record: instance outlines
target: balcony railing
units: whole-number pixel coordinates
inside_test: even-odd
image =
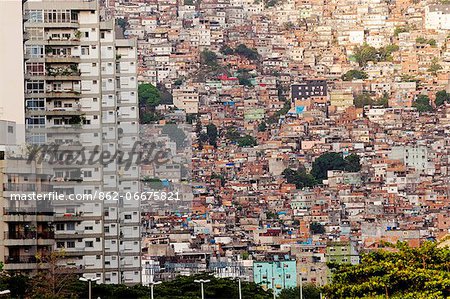
[[[35,256],[31,255],[20,255],[18,256],[5,256],[4,260],[5,262],[5,264],[14,264],[33,263],[37,263],[37,260]]]
[[[53,186],[52,185],[44,184],[38,184],[38,185],[31,183],[4,183],[3,186],[3,191],[12,191],[33,192],[39,191],[44,192],[49,192],[53,190]],[[35,187],[39,186],[38,187],[38,188]]]
[[[44,232],[19,232],[12,231],[8,232],[5,232],[5,239],[17,240],[22,239],[54,239],[54,232],[50,231]]]
[[[51,211],[36,211],[35,209],[31,208],[4,208],[3,211],[3,215],[36,215],[53,216],[55,212]]]

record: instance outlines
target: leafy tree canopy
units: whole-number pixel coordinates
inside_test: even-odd
[[[394,250],[380,250],[362,255],[360,264],[356,265],[344,264],[328,264],[333,272],[332,283],[324,287],[324,292],[327,298],[333,299],[342,298],[407,298],[411,299],[446,298],[450,295],[450,251],[448,247],[439,248],[436,243],[428,242],[417,248],[411,248],[405,243],[400,242],[395,245],[391,244],[384,244]]]
[[[200,57],[202,64],[204,64],[210,67],[214,68],[218,67],[217,55],[213,52],[208,50],[205,50],[201,52]]]
[[[316,159],[313,163],[311,173],[317,181],[321,181],[327,178],[327,174],[328,170],[343,170],[351,172],[355,172],[359,171],[361,167],[360,163],[359,158],[356,154],[352,154],[348,156],[344,159],[342,154],[334,152],[329,152],[322,155]]]
[[[307,173],[305,169],[301,167],[297,170],[295,170],[288,168],[284,170],[282,174],[286,180],[288,184],[295,184],[297,189],[301,189],[307,187],[314,187],[317,183],[317,182],[313,175]]]
[[[237,54],[245,57],[250,60],[258,60],[259,56],[258,51],[257,53],[256,49],[252,49],[248,48],[245,44],[241,44],[236,47],[235,52]]]
[[[257,145],[257,141],[256,138],[253,137],[247,134],[248,135],[244,135],[244,136],[237,139],[237,142],[240,147],[250,147],[255,146]]]
[[[445,91],[446,90],[442,90],[437,92],[436,93],[436,98],[435,102],[436,106],[440,106],[444,104],[445,102],[449,102],[450,100],[450,94]]]
[[[419,95],[413,103],[413,107],[414,107],[420,112],[428,112],[433,110],[432,106],[431,106],[429,97],[425,95]]]
[[[160,104],[161,96],[159,91],[156,87],[149,83],[143,83],[138,86],[138,97],[140,106],[149,107],[155,107]]]
[[[320,288],[310,283],[304,283],[303,286],[302,291],[303,299],[320,299]],[[299,299],[300,295],[300,291],[298,286],[294,288],[287,288],[282,290],[277,298],[278,299]]]
[[[351,81],[354,79],[364,79],[368,78],[368,74],[362,71],[356,70],[348,70],[343,76],[342,74],[342,79],[345,81]]]

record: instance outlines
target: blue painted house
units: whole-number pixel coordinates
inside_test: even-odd
[[[287,256],[282,260],[279,259],[278,256],[274,256],[272,261],[255,261],[253,264],[253,274],[254,282],[261,285],[267,289],[275,289],[275,293],[278,295],[284,288],[296,287],[297,281],[296,261],[289,259],[289,256]]]

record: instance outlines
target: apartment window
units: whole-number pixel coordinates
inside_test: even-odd
[[[57,242],[56,245],[57,248],[64,248],[65,246],[65,242]]]
[[[66,247],[69,248],[75,248],[75,241],[69,241],[66,243]]]
[[[27,99],[26,102],[26,108],[30,110],[44,110],[45,108],[45,102],[43,98],[33,98],[31,99]]]
[[[89,38],[89,32],[84,32],[84,36],[85,38]]]
[[[56,226],[56,230],[59,231],[63,231],[64,229],[64,224],[62,223],[57,223]]]
[[[66,229],[67,231],[71,231],[75,230],[75,223],[71,222],[70,222],[66,224]]]
[[[107,233],[109,233],[110,232],[109,227],[110,226],[105,226],[104,228],[104,232]]]
[[[84,171],[84,177],[92,177],[92,171]]]
[[[89,47],[87,46],[82,46],[81,49],[81,55],[89,55]]]
[[[103,32],[101,32],[101,39],[104,39],[105,37],[105,33]]]
[[[29,35],[29,39],[32,40],[43,40],[44,33],[44,29],[42,28],[29,28],[28,27],[27,32]]]
[[[62,101],[58,100],[56,101],[54,101],[53,104],[55,108],[61,108],[62,106]]]
[[[45,134],[29,134],[26,139],[27,143],[34,144],[44,144],[46,139],[45,136]]]
[[[39,116],[33,116],[26,119],[27,128],[44,128],[45,126],[45,117]]]
[[[45,10],[44,13],[44,18],[45,22],[50,23],[69,22],[70,22],[70,14],[71,14],[69,10]]]
[[[94,242],[92,241],[85,241],[85,247],[92,247],[90,248],[94,247]]]
[[[43,14],[42,10],[28,10],[28,22],[33,23],[39,23],[43,22]]]
[[[64,125],[64,120],[60,118],[57,118],[53,120],[53,124],[56,126],[60,126]]]
[[[30,80],[26,82],[26,89],[27,93],[43,93],[44,91],[44,81],[38,80]]]
[[[132,216],[130,215],[126,215],[123,217],[127,220],[131,220],[132,218]]]
[[[30,63],[26,63],[26,73],[33,76],[36,75],[44,75],[44,63],[32,62]]]
[[[26,55],[28,55],[32,58],[42,58],[44,55],[44,48],[43,46],[35,45],[27,45],[26,48]]]
[[[85,226],[85,230],[93,230],[93,226]]]

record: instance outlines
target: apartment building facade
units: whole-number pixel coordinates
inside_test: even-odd
[[[138,138],[137,63],[136,40],[124,38],[116,28],[113,19],[104,19],[97,1],[86,0],[58,1],[27,1],[24,6],[25,116],[27,142],[31,144],[56,144],[65,158],[72,158],[77,151],[87,154],[93,151],[112,156],[116,153],[129,153]],[[55,250],[65,250],[64,263],[81,273],[100,278],[100,282],[133,284],[141,281],[139,201],[121,200],[126,192],[133,193],[139,191],[139,170],[137,164],[126,167],[113,160],[106,163],[99,159],[82,163],[60,163],[51,165],[53,191],[66,196],[74,195],[92,195],[107,192],[117,195],[115,200],[102,200],[98,198],[89,201],[67,200],[53,203],[54,216]]]

